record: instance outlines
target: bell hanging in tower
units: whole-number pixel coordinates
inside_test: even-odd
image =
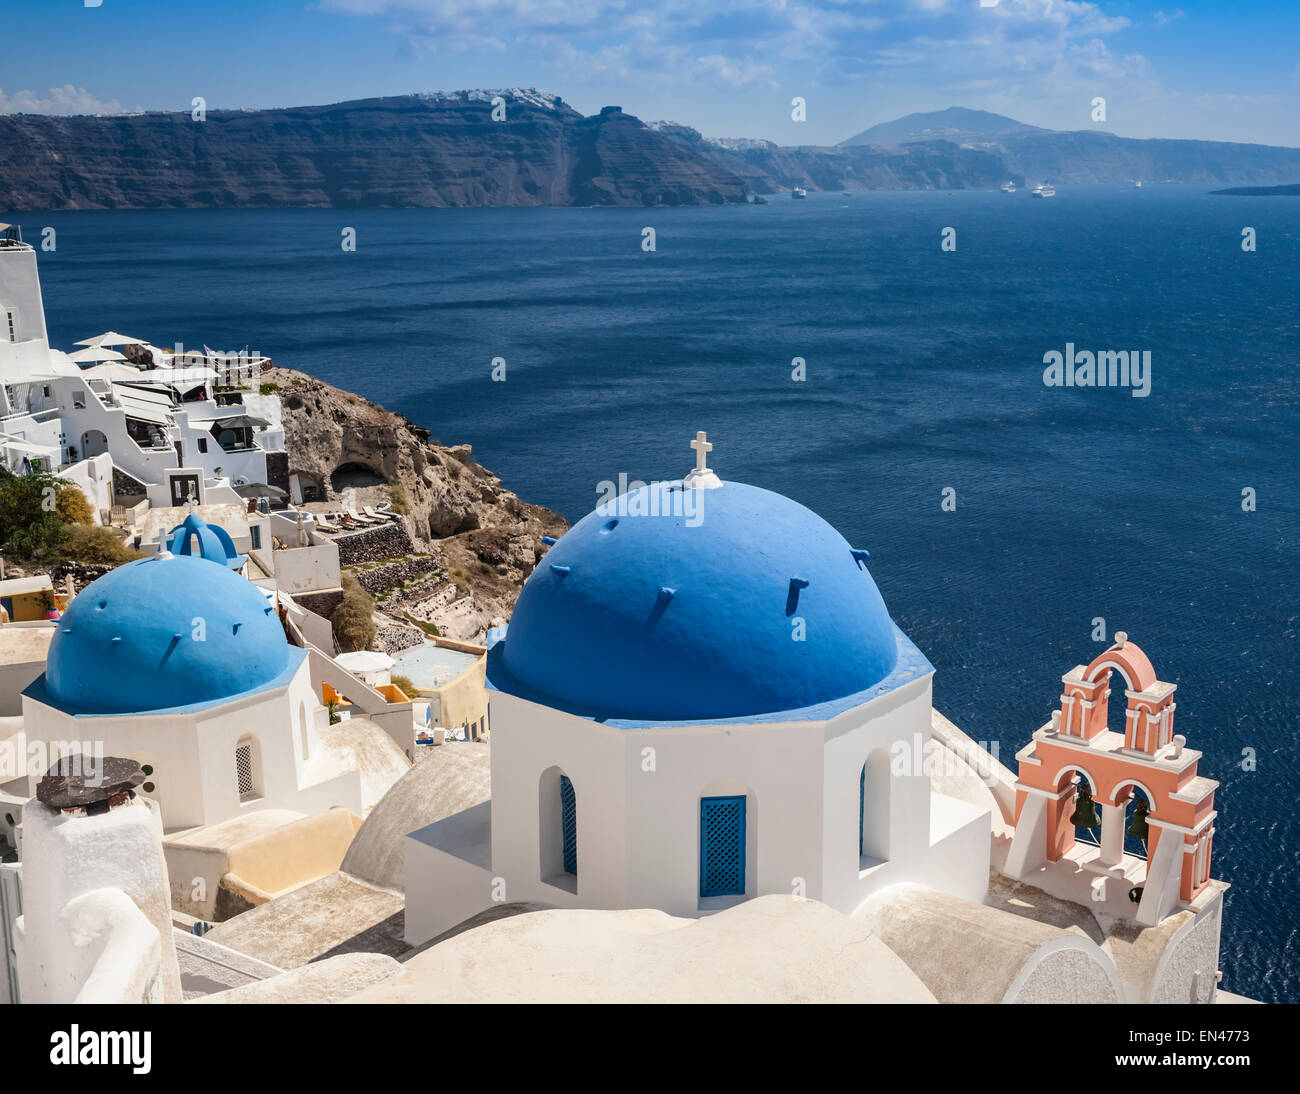
[[[1070,818],[1070,823],[1076,827],[1089,829],[1098,828],[1101,824],[1089,786],[1081,782],[1077,792],[1076,807]]]
[[[1139,800],[1135,804],[1133,818],[1126,831],[1127,835],[1144,841],[1149,835],[1149,830],[1146,818],[1150,809],[1144,801]]]

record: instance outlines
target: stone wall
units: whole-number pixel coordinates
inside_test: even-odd
[[[373,595],[378,595],[401,586],[426,578],[441,569],[439,560],[433,557],[418,557],[398,561],[370,569],[363,569],[356,571],[355,575],[360,585]]]
[[[288,462],[288,454],[284,452],[267,452],[266,459],[267,485],[279,487],[288,493],[290,489]]]
[[[414,547],[409,534],[403,523],[399,522],[335,537],[334,541],[339,549],[339,560],[341,566],[354,566],[361,563],[381,561],[414,552]]]
[[[128,505],[147,497],[147,487],[141,482],[129,474],[114,466],[112,478],[112,496],[114,505]]]
[[[115,568],[113,564],[88,564],[71,561],[64,561],[56,564],[50,571],[52,583],[57,591],[62,592],[64,588],[64,583],[67,576],[72,576],[75,591],[79,593],[92,582]]]
[[[391,625],[378,628],[374,645],[383,652],[391,656],[404,650],[422,645],[425,640],[424,636],[417,628],[401,625]]]
[[[294,599],[301,607],[325,619],[329,619],[344,597],[341,589],[292,594]]]

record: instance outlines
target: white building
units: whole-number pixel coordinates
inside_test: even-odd
[[[1051,823],[1033,823],[1034,753],[1055,744],[1044,731],[1021,756],[1020,779],[931,708],[931,664],[892,621],[866,566],[866,557],[819,517],[784,496],[718,478],[703,465],[707,442],[697,437],[698,467],[681,482],[643,486],[597,508],[561,538],[525,584],[508,627],[490,635],[487,671],[493,729],[490,798],[406,835],[406,941],[419,945],[508,902],[568,909],[654,909],[688,919],[736,912],[738,904],[778,896],[821,901],[866,927],[937,1000],[957,1002],[1214,1002],[1224,886],[1184,843],[1194,810],[1206,840],[1213,831],[1212,780],[1197,776],[1193,760],[1158,756],[1147,767],[1170,768],[1150,812],[1151,830],[1168,829],[1151,864],[1136,850],[1071,844],[1069,825],[1090,820],[1071,780],[1086,765],[1116,828],[1132,781],[1100,772],[1110,741],[1099,734],[1085,761],[1042,763]],[[1111,665],[1145,665],[1128,695],[1137,714],[1169,698],[1140,653],[1121,633],[1088,673],[1088,695],[1102,695]],[[1185,850],[1184,888],[1148,917],[1143,885],[1166,889],[1161,862]],[[548,977],[562,958],[541,956]],[[1178,756],[1183,738],[1165,742]]]
[[[185,354],[175,359],[156,349],[150,355],[156,367],[139,368],[111,361],[85,368],[49,346],[34,248],[22,242],[15,228],[6,226],[0,241],[0,458],[16,474],[35,465],[74,481],[86,491],[96,511],[146,499],[154,506],[180,505],[189,500],[238,501],[229,487],[263,482],[288,490],[288,464],[278,398],[250,390],[262,359]]]
[[[493,738],[490,801],[409,834],[406,845],[407,940],[420,943],[501,899],[590,908],[656,907],[674,915],[699,915],[768,893],[805,895],[852,914],[882,887],[910,882],[980,902],[989,887],[990,809],[933,793],[923,757],[930,735],[932,666],[892,621],[859,552],[817,515],[781,495],[714,477],[702,464],[684,483],[650,485],[598,508],[561,538],[525,585],[508,628],[493,634],[487,663]]]

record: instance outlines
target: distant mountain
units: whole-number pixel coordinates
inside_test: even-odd
[[[1300,149],[1252,144],[1213,141],[1121,138],[1101,130],[1057,131],[1026,125],[1003,115],[955,107],[935,112],[915,114],[877,125],[843,142],[842,147],[878,145],[909,149],[914,141],[949,140],[966,149],[988,152],[1002,158],[1008,178],[1069,184],[1118,182],[1133,179],[1217,184],[1291,182],[1300,177]]]
[[[556,96],[534,90],[508,89],[369,99],[323,106],[251,111],[209,111],[202,122],[183,112],[112,116],[0,115],[0,210],[237,207],[422,207],[504,205],[674,205],[744,201],[745,185],[740,179],[685,144],[656,132],[614,106],[586,118]],[[491,100],[498,95],[505,101],[506,120],[493,121]]]
[[[651,122],[649,126],[684,143],[743,180],[748,189],[759,194],[783,192],[800,186],[810,190],[922,189],[991,188],[1007,180],[1007,169],[998,155],[944,141],[914,143],[900,149],[871,146],[804,146],[784,147],[765,140],[705,138],[695,129],[673,122]]]
[[[992,188],[1007,180],[1064,184],[1138,179],[1257,186],[1300,180],[1300,149],[1186,140],[1129,140],[1099,131],[1060,132],[1032,127],[990,112],[953,108],[879,124],[835,147],[783,146],[760,139],[711,139],[678,122],[644,123],[614,106],[586,118],[553,94],[533,89],[466,91],[369,99],[328,105],[252,111],[209,111],[202,122],[185,113],[96,116],[0,115],[0,210],[279,207],[650,206],[744,202],[747,193],[783,192],[799,186],[812,190]],[[492,120],[494,98],[505,104],[505,120]]]
[[[843,147],[866,145],[894,147],[913,142],[941,140],[962,144],[988,142],[1011,133],[1048,132],[995,113],[958,107],[951,107],[944,110],[925,113],[914,113],[890,122],[878,124],[842,142]]]

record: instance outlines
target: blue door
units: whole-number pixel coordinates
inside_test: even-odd
[[[702,797],[700,808],[700,897],[743,895],[745,891],[746,839],[746,798],[742,796]]]

